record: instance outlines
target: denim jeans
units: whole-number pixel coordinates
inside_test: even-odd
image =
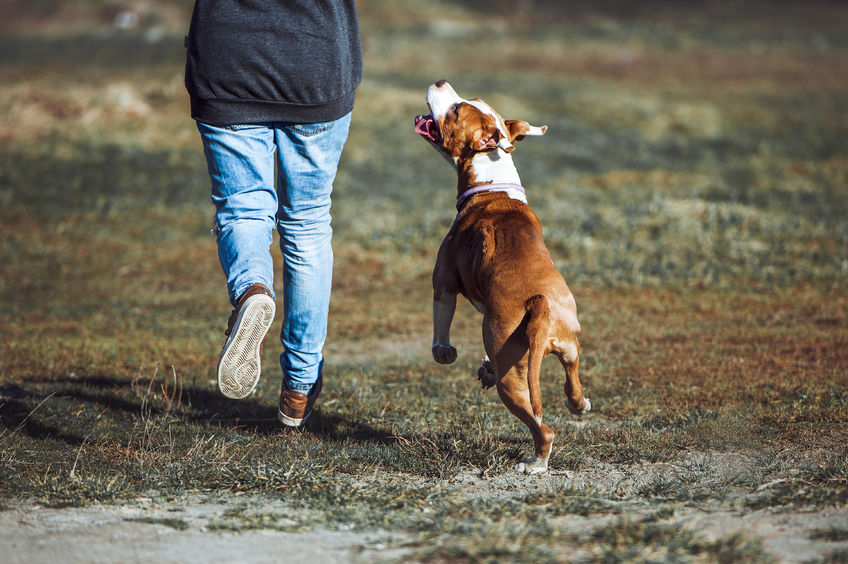
[[[333,267],[332,235],[330,211],[332,186],[342,149],[348,134],[350,119],[349,114],[333,122],[309,124],[270,123],[232,126],[214,126],[198,122],[212,184],[212,201],[215,205],[219,259],[227,278],[228,291],[232,304],[253,283],[262,283],[274,294],[273,260],[270,252],[273,228],[278,230],[283,260],[283,322],[281,337],[284,350],[280,358],[284,384],[289,389],[307,393],[318,379],[323,362],[322,350],[326,336]]]

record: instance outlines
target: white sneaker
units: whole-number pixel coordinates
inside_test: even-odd
[[[224,396],[234,399],[241,399],[251,394],[255,389],[259,381],[261,370],[261,348],[263,340],[273,322],[275,313],[275,303],[268,289],[263,284],[254,284],[240,296],[236,308],[230,317],[226,333],[228,338],[221,352],[218,364],[218,388]]]

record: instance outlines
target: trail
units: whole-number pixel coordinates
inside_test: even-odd
[[[0,514],[0,544],[5,564],[50,562],[77,563],[121,562],[202,563],[313,561],[333,563],[387,561],[410,561],[415,539],[410,531],[358,530],[352,525],[304,527],[303,515],[294,514],[284,501],[260,495],[214,493],[188,495],[181,499],[146,497],[114,504],[69,508],[49,508],[29,503],[10,503]],[[704,503],[677,503],[666,500],[651,501],[634,494],[660,477],[680,477],[695,465],[709,469],[691,486],[709,489],[728,476],[748,470],[755,462],[744,454],[699,453],[676,463],[646,463],[631,465],[594,464],[576,473],[556,469],[538,477],[506,473],[491,477],[483,470],[469,467],[447,480],[427,480],[396,474],[381,478],[417,488],[451,489],[466,498],[518,497],[565,487],[590,493],[611,492],[609,508],[589,510],[588,515],[568,514],[551,518],[559,539],[585,539],[601,527],[615,520],[638,521],[672,508],[661,523],[690,530],[706,541],[724,540],[740,532],[750,540],[761,540],[764,549],[779,562],[810,562],[829,558],[833,553],[848,554],[848,540],[836,541],[821,537],[821,531],[848,531],[848,507],[803,508],[782,506],[756,510],[746,509],[743,502],[761,492],[742,492]],[[591,542],[562,546],[559,540],[552,546],[569,555],[569,561],[590,561],[593,556]],[[364,486],[376,479],[373,475],[360,478]]]

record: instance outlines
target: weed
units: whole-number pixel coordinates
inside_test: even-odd
[[[837,452],[833,453],[824,463],[813,467],[807,467],[802,469],[801,476],[813,484],[817,484],[844,487],[848,486],[848,456],[848,452],[844,448],[841,453]]]
[[[125,518],[126,521],[160,525],[166,526],[181,531],[189,529],[189,524],[184,520],[177,518],[140,517],[135,517],[133,518]]]
[[[825,558],[820,561],[825,564],[839,564],[848,561],[848,549],[838,549],[828,553]]]
[[[814,539],[819,539],[836,542],[848,541],[848,529],[841,529],[834,527],[827,529],[817,529],[810,532],[809,538]]]
[[[613,498],[611,492],[600,490],[596,488],[577,488],[573,486],[566,486],[552,489],[541,493],[523,496],[523,502],[533,506],[539,506],[544,507],[547,514],[553,517],[568,515],[579,515],[586,516],[599,513],[614,512],[620,510],[623,505],[621,501]]]
[[[693,557],[703,557],[722,562],[744,561],[749,562],[770,562],[775,560],[764,551],[761,542],[748,540],[742,534],[736,534],[720,541],[713,542],[701,540],[695,533],[679,525],[664,523],[657,523],[650,520],[634,520],[622,518],[596,530],[592,536],[599,561],[607,562],[654,561],[676,561]]]
[[[679,480],[672,476],[658,475],[652,478],[649,482],[641,486],[638,491],[639,495],[651,498],[668,499],[689,499],[689,493]]]
[[[848,488],[812,487],[804,483],[791,482],[782,484],[768,489],[765,493],[745,499],[745,507],[755,510],[769,507],[786,509],[793,507],[838,507],[848,505]]]
[[[242,506],[237,508],[228,510],[219,518],[206,525],[207,530],[220,531],[274,530],[288,532],[297,532],[306,528],[306,524],[292,519],[290,515],[265,511],[260,511]]]

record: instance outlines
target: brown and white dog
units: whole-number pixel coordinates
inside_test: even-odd
[[[575,300],[544,244],[540,222],[528,205],[511,155],[516,141],[545,134],[547,127],[536,127],[519,120],[505,120],[481,99],[463,100],[444,79],[430,86],[425,97],[431,114],[415,117],[415,130],[455,167],[458,175],[457,216],[439,250],[433,274],[433,307],[434,335],[432,353],[437,363],[450,364],[458,357],[449,336],[458,293],[466,297],[483,316],[482,332],[486,356],[477,375],[484,387],[495,385],[504,405],[528,427],[534,439],[534,455],[515,466],[517,471],[532,474],[546,472],[555,433],[542,422],[540,375],[542,360],[550,352],[558,358],[566,372],[565,389],[567,407],[578,416],[590,411],[590,401],[585,397],[578,377],[579,331]]]

